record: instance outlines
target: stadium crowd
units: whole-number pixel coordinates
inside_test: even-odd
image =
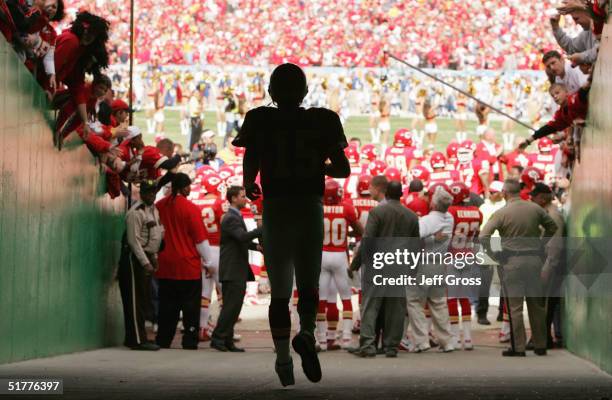
[[[256,65],[261,66],[290,62],[304,66],[376,67],[380,64],[385,49],[418,65],[436,68],[465,69],[540,69],[539,53],[551,47],[555,39],[544,23],[550,6],[545,2],[510,0],[458,2],[438,0],[383,1],[379,0],[306,1],[293,0],[279,3],[272,0],[242,1],[211,0],[203,2],[174,0],[161,3],[147,0],[137,2],[136,35],[137,60],[141,63],[156,61],[162,64]],[[113,62],[126,63],[129,57],[129,8],[123,0],[78,0],[69,5],[75,9],[84,9],[100,15],[108,15],[115,29],[109,41]],[[459,25],[453,21],[465,21]]]
[[[245,64],[264,65],[290,61],[304,65],[379,66],[385,49],[425,66],[459,68],[545,68],[553,116],[526,139],[505,136],[501,145],[488,123],[489,108],[459,95],[449,102],[449,92],[411,77],[391,74],[384,79],[368,73],[330,78],[312,76],[313,90],[306,105],[326,106],[345,118],[350,117],[348,95],[341,99],[341,92],[370,85],[356,112],[370,115],[371,144],[352,137],[345,153],[351,165],[350,178],[325,181],[326,227],[343,227],[343,231],[327,232],[326,252],[346,254],[350,247],[349,235],[360,237],[369,211],[383,198],[390,181],[403,184],[402,204],[422,218],[432,212],[449,213],[458,221],[457,207],[473,211],[468,232],[453,228],[448,234],[472,243],[488,218],[504,205],[504,179],[521,181],[520,198],[536,202],[551,213],[564,211],[574,160],[579,157],[580,131],[586,120],[591,76],[608,3],[566,0],[554,15],[547,12],[543,2],[493,1],[458,2],[294,1],[278,5],[271,1],[210,1],[202,3],[190,2],[139,3],[137,46],[139,61],[163,65],[167,63]],[[239,130],[247,110],[266,102],[264,74],[243,74],[250,80],[231,84],[224,75],[163,81],[154,67],[140,103],[150,103],[152,123],[162,124],[168,83],[174,90],[175,102],[185,107],[185,130],[191,130],[188,152],[161,136],[155,146],[145,145],[142,129],[129,125],[130,106],[113,92],[114,80],[104,74],[111,62],[126,62],[127,42],[126,8],[123,2],[76,2],[69,7],[84,8],[64,31],[57,33],[54,24],[62,20],[65,8],[63,0],[0,0],[0,29],[44,89],[58,115],[54,130],[57,147],[74,131],[105,167],[108,195],[138,197],[127,185],[153,181],[160,198],[165,196],[177,170],[189,174],[191,184],[170,195],[182,195],[198,207],[210,247],[220,246],[216,233],[228,208],[224,188],[242,186],[243,149],[232,146],[229,139]],[[328,293],[319,305],[317,344],[322,351],[351,347],[353,333],[359,331],[359,313],[353,318],[350,288],[345,260],[341,276],[321,274]],[[496,81],[495,77],[473,81],[466,89],[481,95],[513,112],[524,107],[543,87],[540,81]],[[446,317],[433,322],[452,335],[441,347],[445,351],[473,348],[470,331],[471,306],[468,298],[448,300]],[[209,340],[214,325],[209,311],[214,289],[220,282],[209,262],[203,275],[199,340]],[[248,284],[245,302],[257,305],[257,291],[268,291],[263,257],[253,250],[248,257],[258,281]],[[445,148],[436,148],[436,117],[445,113],[457,121],[457,137]],[[224,149],[218,153],[214,134],[197,118],[208,104],[218,111],[217,133],[225,137]],[[562,345],[558,303],[547,317],[549,347]],[[389,118],[392,113],[414,115],[414,125],[390,133]],[[263,210],[261,203],[253,202],[241,210],[248,226],[255,228]],[[487,325],[488,289],[475,297],[478,322]],[[463,124],[469,110],[475,113],[480,124],[471,141]],[[560,15],[573,19],[583,31],[571,38],[560,23]],[[398,347],[417,352],[429,349],[430,343],[415,343],[408,334]],[[502,342],[510,341],[510,323],[506,316],[499,335]],[[339,314],[344,317],[339,345],[336,341]],[[463,338],[459,330],[458,302],[461,307]],[[338,291],[345,310],[338,314]],[[402,91],[402,78],[414,89]],[[455,19],[471,22],[467,25],[448,23]],[[554,336],[549,323],[555,320]],[[156,322],[154,311],[147,318]],[[409,50],[404,43],[415,42]]]

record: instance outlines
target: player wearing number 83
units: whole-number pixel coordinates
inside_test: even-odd
[[[321,370],[316,351],[314,334],[318,300],[318,290],[323,238],[323,210],[322,203],[325,175],[335,178],[347,178],[350,174],[350,166],[343,149],[348,146],[338,114],[330,110],[319,108],[304,109],[300,106],[308,91],[306,76],[297,65],[283,64],[275,69],[270,77],[269,94],[277,107],[259,107],[248,112],[238,135],[233,142],[234,146],[246,148],[244,159],[244,183],[247,196],[254,201],[262,194],[254,179],[260,173],[263,192],[263,248],[271,290],[271,301],[269,311],[270,326],[276,352],[276,371],[283,386],[294,385],[293,365],[289,350],[291,323],[289,313],[289,300],[291,296],[294,270],[299,299],[297,308],[300,319],[300,331],[292,341],[293,348],[302,357],[302,367],[307,378],[313,382],[321,380]]]

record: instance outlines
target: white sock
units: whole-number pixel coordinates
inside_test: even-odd
[[[464,343],[467,342],[471,342],[471,321],[462,321],[463,337]]]
[[[316,321],[316,332],[317,340],[319,344],[322,348],[326,348],[327,340],[327,329],[328,329],[326,320],[322,320],[324,321]]]
[[[457,348],[460,342],[459,325],[457,324],[451,324],[451,330],[452,338],[451,343],[454,348]]]

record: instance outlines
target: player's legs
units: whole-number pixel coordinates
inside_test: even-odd
[[[211,262],[209,269],[211,276],[207,277],[203,273],[202,278],[201,307],[200,308],[200,340],[205,341],[209,339],[208,331],[209,327],[210,312],[210,308],[212,301],[212,293],[215,286],[219,287],[219,270],[218,272],[220,249],[218,246],[210,246]]]
[[[289,300],[292,292],[293,272],[295,267],[296,284],[299,298],[297,307],[300,318],[300,333],[293,339],[293,347],[300,354],[304,371],[309,379],[316,382],[321,379],[320,365],[315,350],[315,324],[318,306],[318,284],[320,274],[323,236],[323,210],[321,197],[313,196],[290,201],[283,198],[269,198],[264,200],[263,227],[263,239],[265,256],[271,288],[271,302],[269,310],[270,325],[277,356],[277,367],[291,362],[289,351],[289,339],[291,326],[289,310]],[[297,216],[294,212],[296,208],[301,211]],[[293,223],[286,223],[291,215]]]
[[[295,244],[294,261],[297,287],[299,296],[298,309],[302,331],[314,333],[317,306],[318,302],[318,285],[321,266],[323,235],[323,210],[321,198],[315,196],[301,200],[299,223],[295,225],[298,236]]]
[[[351,290],[347,273],[348,267],[348,261],[346,253],[342,252],[338,252],[333,255],[332,271],[334,282],[342,301],[342,307],[343,311],[342,316],[342,346],[345,347],[349,346],[352,336],[352,322],[353,310],[351,298]]]
[[[328,297],[332,301],[329,295],[332,276],[330,269],[328,268],[330,260],[327,253],[323,253],[321,272],[319,280],[319,299],[316,323],[316,332],[317,330],[316,338],[321,350],[325,351],[327,348],[327,339],[328,323],[326,314]]]
[[[465,297],[459,298],[459,303],[461,307],[461,315],[463,335],[463,348],[466,350],[472,350],[473,348],[472,340],[471,335],[471,305],[469,299]]]
[[[289,341],[291,325],[289,310],[289,300],[291,296],[293,277],[292,253],[293,241],[293,233],[290,227],[286,226],[288,207],[283,204],[282,199],[264,199],[263,228],[264,257],[266,261],[271,292],[271,300],[269,308],[269,323],[277,357],[277,364],[287,364],[291,359],[289,352]]]
[[[447,298],[447,304],[448,308],[451,327],[452,341],[453,347],[457,347],[460,340],[459,327],[459,319],[458,302],[458,298]]]
[[[337,331],[339,320],[339,310],[337,305],[338,297],[338,290],[333,279],[333,273],[331,270],[330,273],[331,279],[329,280],[326,303],[326,319],[328,324],[327,337],[327,344],[328,350],[337,350],[341,347],[336,343],[337,335]]]

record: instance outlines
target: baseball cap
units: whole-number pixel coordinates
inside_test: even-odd
[[[145,180],[140,183],[140,192],[143,193],[149,193],[157,191],[157,185],[155,181],[153,180]]]
[[[489,189],[491,193],[501,192],[503,189],[503,182],[499,181],[494,181],[490,184]]]
[[[528,194],[533,197],[539,194],[552,194],[552,192],[551,188],[547,185],[541,182],[537,182],[534,187],[532,191]]]
[[[133,112],[133,111],[126,102],[120,99],[116,99],[112,101],[111,106],[112,112],[114,112],[122,110],[129,112]]]
[[[216,134],[213,130],[207,129],[202,134],[203,137],[206,138],[211,139],[209,138],[214,138],[214,137]]]
[[[130,126],[126,129],[128,130],[128,134],[125,138],[125,140],[130,140],[142,134],[141,129],[136,126]]]

